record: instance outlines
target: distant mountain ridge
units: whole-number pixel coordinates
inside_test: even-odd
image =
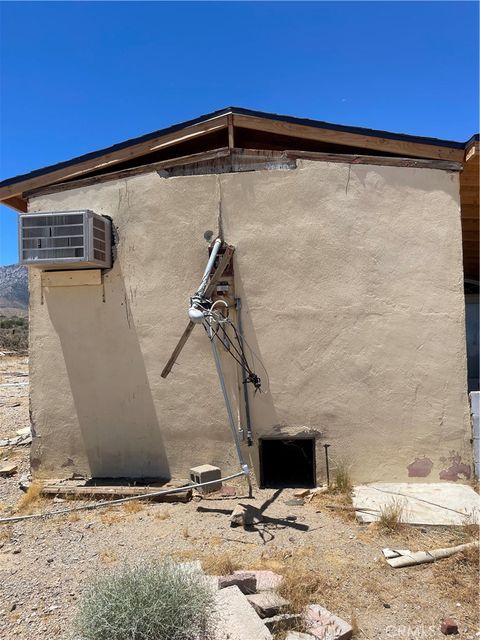
[[[17,264],[0,266],[0,314],[3,308],[11,310],[18,309],[23,311],[27,310],[29,297],[28,288],[28,275],[27,268]]]

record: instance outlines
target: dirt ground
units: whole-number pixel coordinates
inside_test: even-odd
[[[342,496],[324,495],[307,504],[286,504],[292,497],[293,491],[255,490],[253,500],[248,499],[245,483],[238,482],[236,497],[228,498],[213,495],[184,504],[137,503],[46,519],[28,520],[10,525],[0,524],[0,635],[2,639],[45,640],[68,637],[83,584],[100,571],[141,559],[152,560],[168,555],[181,559],[201,559],[208,572],[215,573],[234,568],[270,568],[285,575],[293,601],[299,606],[305,601],[321,604],[353,624],[355,637],[369,639],[441,639],[440,622],[449,615],[458,622],[460,639],[480,638],[478,619],[478,554],[462,554],[431,564],[396,570],[388,567],[380,550],[386,546],[419,550],[468,542],[479,533],[468,528],[416,528],[403,526],[393,533],[384,533],[375,525],[358,525],[348,510],[331,510],[327,505],[344,503]],[[28,360],[24,357],[2,357],[0,361],[0,432],[0,438],[14,435],[16,430],[28,425],[28,386],[22,383],[27,382]],[[0,463],[15,462],[19,471],[11,478],[0,478],[0,518],[17,513],[24,493],[19,489],[19,477],[29,471],[29,447],[0,448]],[[247,531],[230,527],[228,515],[238,502],[249,503],[261,508],[267,520]],[[59,504],[50,499],[38,499],[22,509],[26,513],[37,513],[77,504],[71,501]]]

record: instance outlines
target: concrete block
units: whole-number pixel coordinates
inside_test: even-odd
[[[18,468],[16,464],[10,463],[5,465],[0,468],[0,476],[7,477],[16,473]]]
[[[275,633],[276,632],[292,630],[296,627],[300,627],[303,622],[303,616],[300,614],[290,614],[286,613],[277,615],[269,618],[264,618],[263,621],[269,630]]]
[[[236,585],[243,594],[254,594],[256,591],[257,583],[257,579],[253,573],[245,572],[227,576],[222,576],[218,578],[218,588],[221,589]]]
[[[244,596],[236,585],[219,590],[216,594],[216,612],[217,622],[214,640],[272,640],[272,635],[255,611],[250,605],[245,595]]]
[[[269,570],[253,570],[248,572],[254,574],[257,580],[257,592],[269,591],[277,589],[280,585],[283,579],[281,575],[275,573]],[[240,574],[245,572],[239,571],[235,571],[234,575]]]
[[[199,466],[190,469],[190,478],[192,482],[196,484],[205,482],[218,481],[204,487],[199,487],[197,490],[201,493],[207,493],[219,490],[222,486],[221,477],[221,472],[220,468],[207,464]]]
[[[290,631],[285,638],[285,640],[316,640],[315,636],[309,635],[311,634],[295,631]]]
[[[345,621],[321,606],[316,604],[308,606],[305,615],[305,620],[307,627],[307,632],[319,640],[349,640],[352,636],[353,631],[351,626]]]
[[[270,618],[284,612],[289,603],[289,602],[276,593],[274,592],[264,591],[264,592],[246,596],[248,601],[252,606],[261,618]]]

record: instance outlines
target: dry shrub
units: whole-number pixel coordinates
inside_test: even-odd
[[[201,560],[202,568],[206,574],[223,576],[232,574],[236,570],[240,569],[241,565],[237,560],[233,560],[228,554],[222,554],[218,553],[203,557]]]
[[[392,499],[392,500],[380,508],[378,526],[384,531],[389,532],[398,530],[402,523],[405,510],[404,503],[397,499]]]
[[[13,533],[13,527],[10,525],[2,524],[4,525],[0,525],[0,542],[8,542],[12,539]]]
[[[43,486],[43,483],[39,481],[33,481],[28,488],[26,492],[22,497],[19,502],[17,506],[17,512],[27,514],[31,512],[31,509],[40,499]]]
[[[289,608],[292,613],[301,613],[307,605],[314,603],[321,598],[324,598],[325,592],[331,588],[331,585],[326,577],[318,571],[313,571],[305,566],[303,563],[293,562],[281,572],[284,578],[278,589],[279,594],[283,597],[288,600],[290,604]]]
[[[473,611],[477,611],[479,595],[479,583],[478,579],[480,566],[479,546],[467,549],[450,557],[435,562],[433,566],[433,579],[432,584],[434,588],[438,590],[439,594],[452,600],[457,602],[461,602],[464,606],[472,607]]]
[[[108,565],[117,562],[118,558],[118,557],[113,551],[107,550],[105,550],[100,553],[99,558],[102,563]]]
[[[335,464],[334,471],[334,485],[337,491],[346,494],[350,494],[353,487],[350,474],[350,465],[347,460],[343,459],[339,459]]]
[[[171,516],[170,512],[166,510],[163,510],[159,511],[155,511],[154,514],[154,518],[158,520],[165,520],[170,518]]]
[[[112,508],[108,508],[104,511],[100,511],[100,519],[103,524],[110,525],[114,524],[123,520],[124,515],[122,512],[115,510],[110,509]]]
[[[124,511],[128,513],[133,514],[143,511],[145,505],[139,500],[134,500],[123,503],[123,507]]]
[[[139,564],[105,572],[96,577],[83,591],[73,635],[84,640],[123,640],[127,639],[158,640],[205,640],[212,638],[214,627],[215,594],[210,583],[199,572],[182,569],[170,561],[154,564]]]
[[[80,520],[81,518],[80,513],[76,511],[72,512],[73,513],[68,514],[68,520],[71,522],[76,522]]]

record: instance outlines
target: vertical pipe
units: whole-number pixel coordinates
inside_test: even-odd
[[[214,320],[211,316],[206,319],[208,334],[210,339],[211,347],[222,391],[227,412],[228,419],[241,467],[247,477],[249,473],[249,468],[244,460],[237,429],[225,382],[219,354],[216,345],[212,324]]]
[[[248,390],[248,386],[245,374],[242,368],[242,375],[243,391],[245,407],[245,415],[247,430],[247,445],[252,446],[253,442],[251,424],[251,420]],[[243,331],[241,315],[241,298],[235,298],[235,303],[237,312],[238,330],[242,351],[244,351]]]
[[[327,485],[327,487],[330,487],[330,479],[329,466],[328,449],[330,446],[330,444],[324,444],[326,464]]]

